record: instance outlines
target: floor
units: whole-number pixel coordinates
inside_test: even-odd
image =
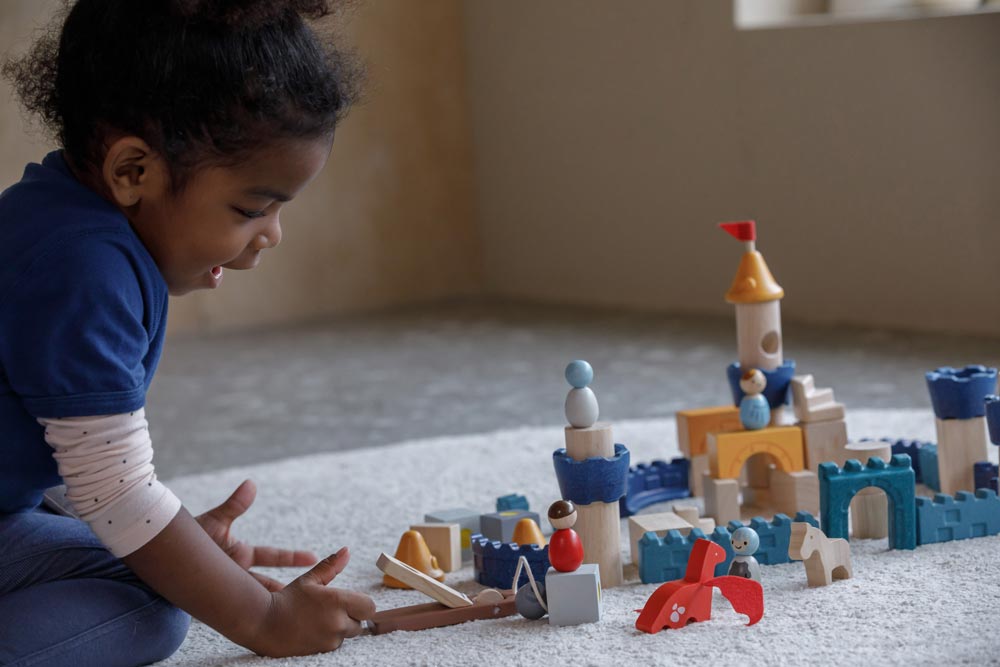
[[[679,409],[725,403],[728,399],[724,368],[735,358],[735,325],[732,317],[712,318],[495,302],[461,302],[342,317],[318,324],[287,329],[169,340],[148,400],[147,411],[156,450],[156,466],[162,478],[313,453],[380,446],[409,439],[484,432],[514,427],[562,424],[566,384],[562,371],[569,360],[583,357],[593,364],[602,420],[669,416]],[[800,373],[813,373],[818,386],[834,387],[838,399],[850,408],[926,408],[931,416],[923,373],[939,366],[975,363],[1000,366],[1000,340],[797,325],[784,323],[785,357],[796,360]]]

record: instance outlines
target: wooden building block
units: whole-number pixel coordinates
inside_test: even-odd
[[[377,567],[385,574],[396,579],[425,594],[444,605],[451,608],[456,608],[473,605],[472,599],[444,584],[437,581],[383,552],[379,557],[376,563]]]
[[[850,503],[852,537],[858,539],[881,539],[888,536],[888,500],[883,490],[874,487],[868,487],[857,492]]]
[[[458,523],[460,527],[462,555],[463,562],[472,562],[471,535],[482,532],[480,520],[480,513],[466,508],[456,508],[424,514],[424,523]]]
[[[742,430],[743,426],[740,420],[738,406],[727,405],[721,406],[679,411],[676,416],[679,449],[687,458],[692,459],[707,452],[706,435],[711,432]]]
[[[812,374],[792,377],[791,386],[794,411],[797,420],[801,422],[813,422],[837,420],[842,420],[845,415],[844,406],[834,400],[833,390],[828,388],[819,389],[815,388]]]
[[[446,572],[453,572],[462,568],[462,555],[461,526],[457,523],[425,523],[411,525],[409,529],[419,532],[424,538],[432,554],[437,560],[439,567]]]
[[[974,463],[988,460],[988,450],[985,417],[975,417],[968,419],[935,419],[938,440],[937,449],[940,492],[953,496],[958,490],[975,492],[974,475]]]
[[[574,528],[579,535],[584,549],[584,563],[599,564],[601,584],[606,589],[624,584],[621,550],[621,526],[618,502],[606,503],[596,501],[587,505],[577,505],[578,518]],[[614,440],[610,424],[599,422],[592,427],[580,429],[569,427],[564,428],[567,455],[578,462],[593,457],[614,457]]]
[[[777,468],[787,472],[802,470],[805,464],[802,431],[798,426],[783,426],[781,427],[767,427],[758,430],[711,433],[707,435],[710,473],[713,477],[719,479],[738,479],[744,462],[755,454],[765,452],[771,455]]]
[[[655,532],[659,538],[665,537],[668,530],[677,530],[684,535],[688,535],[694,525],[673,512],[665,512],[654,514],[640,514],[629,517],[628,523],[631,552],[631,559],[633,563],[638,563],[638,542],[646,532]]]
[[[793,517],[797,511],[804,511],[818,516],[820,510],[819,495],[819,481],[816,473],[806,470],[788,473],[772,468],[770,481],[771,507],[776,511]]]
[[[499,592],[494,589],[487,589],[473,600],[474,605],[455,608],[450,608],[442,604],[435,602],[380,611],[375,614],[371,622],[371,634],[384,634],[398,630],[407,631],[415,631],[458,624],[473,620],[478,620],[510,616],[516,613],[516,594],[512,591]]]
[[[689,523],[698,528],[708,536],[717,527],[714,519],[701,516],[699,509],[695,506],[684,506],[675,504],[672,508],[673,512]]]
[[[798,424],[802,430],[807,469],[817,473],[820,462],[834,462],[841,468],[849,457],[846,448],[848,441],[846,423],[842,420],[817,422],[802,422]]]
[[[547,599],[549,621],[551,625],[560,626],[574,625],[600,621],[602,614],[602,599],[601,584],[602,578],[597,564],[583,564],[577,570],[570,572],[560,572],[550,567],[545,578],[545,595]]]
[[[708,472],[709,465],[707,453],[693,456],[689,458],[690,463],[689,472],[689,488],[693,497],[703,497],[702,477],[704,473]]]
[[[770,483],[770,471],[775,465],[773,460],[769,454],[761,453],[752,456],[747,459],[744,467],[746,474],[745,485],[750,487],[759,488],[767,488]]]
[[[703,479],[705,515],[714,519],[718,525],[726,525],[730,521],[740,520],[739,483],[737,479],[714,479],[710,473],[705,473]]]

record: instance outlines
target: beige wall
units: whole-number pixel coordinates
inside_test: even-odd
[[[318,180],[283,212],[284,241],[252,272],[228,272],[222,289],[172,300],[171,331],[196,332],[308,320],[339,312],[429,300],[477,292],[481,286],[478,237],[473,219],[473,184],[461,45],[461,3],[457,0],[416,3],[405,0],[371,0],[361,5],[346,28],[346,36],[368,63],[369,81],[366,104],[354,110],[339,131],[331,160]],[[38,159],[48,148],[40,137],[28,138],[6,83],[0,91],[0,184],[16,181],[26,161]],[[57,1],[5,0],[0,5],[0,44],[26,49],[32,25],[45,21]]]
[[[510,297],[673,310],[729,312],[722,298],[736,268],[740,246],[713,226],[720,220],[758,218],[761,250],[786,292],[783,313],[794,319],[996,334],[1000,329],[1000,187],[1000,15],[992,15],[776,30],[734,31],[730,3],[723,0],[537,1],[467,1],[465,25],[486,291]]]

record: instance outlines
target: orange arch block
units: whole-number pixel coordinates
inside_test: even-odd
[[[788,473],[804,470],[804,449],[802,431],[798,426],[783,426],[752,430],[711,433],[707,435],[707,446],[709,458],[709,467],[712,477],[716,479],[738,479],[743,465],[748,458],[759,453],[768,453],[773,457],[779,470]]]

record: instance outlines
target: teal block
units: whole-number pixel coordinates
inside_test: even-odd
[[[916,500],[917,526],[917,541],[919,545],[1000,534],[1000,501],[995,491],[988,489],[978,489],[975,494],[961,490],[954,497],[944,494],[936,494],[933,500],[919,496]]]
[[[908,454],[893,455],[888,465],[878,457],[870,458],[866,467],[854,459],[847,461],[843,469],[830,462],[820,463],[819,468],[821,528],[828,537],[848,539],[848,515],[851,499],[861,489],[874,486],[885,491],[889,504],[889,548],[904,549],[914,549],[917,544],[917,532],[915,490],[915,476]]]

